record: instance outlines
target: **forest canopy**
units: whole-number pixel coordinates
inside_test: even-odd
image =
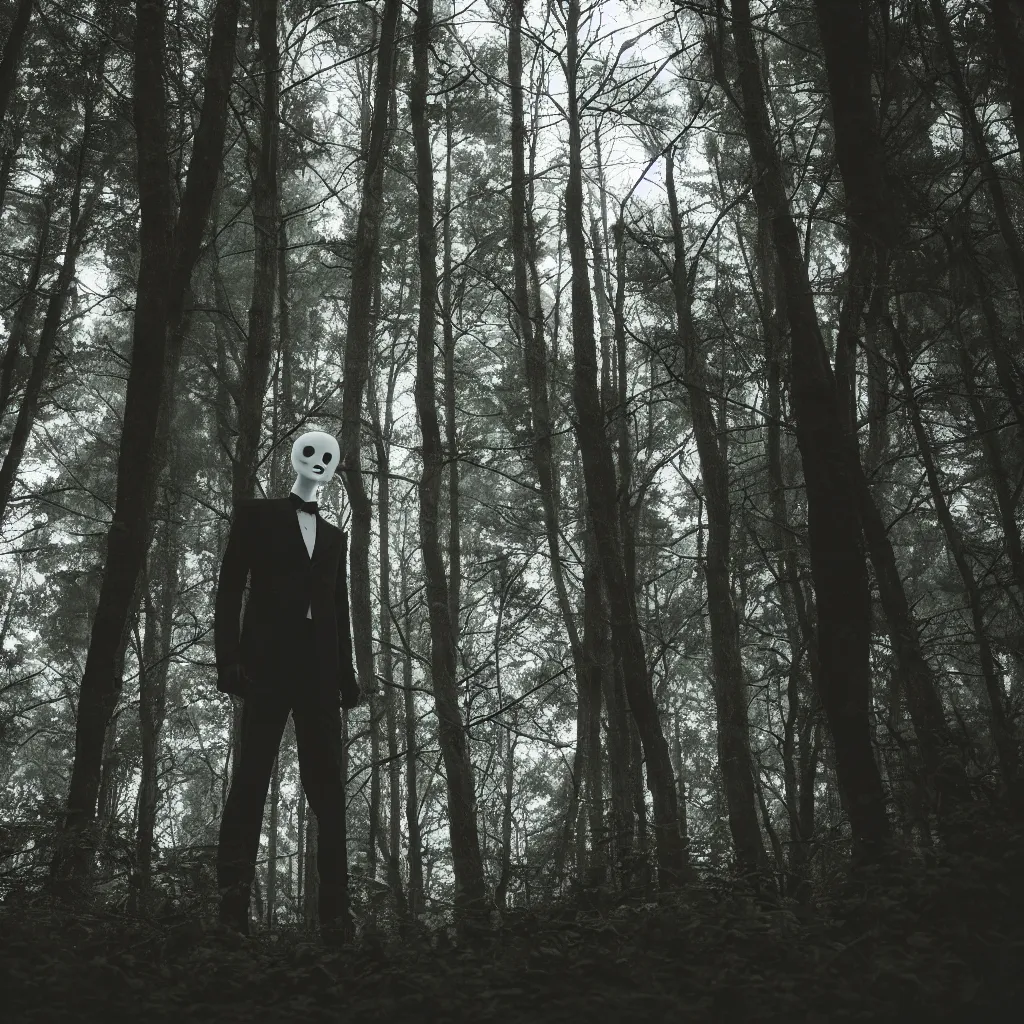
[[[213,849],[238,747],[242,701],[217,692],[212,623],[218,572],[234,510],[243,499],[287,495],[292,441],[308,429],[337,435],[342,461],[319,506],[349,537],[352,636],[362,702],[343,716],[350,905],[358,931],[529,910],[576,891],[664,893],[709,877],[740,877],[804,905],[850,870],[942,849],[964,815],[1020,815],[1024,692],[1024,205],[1024,4],[1019,0],[550,0],[350,0],[11,0],[0,17],[0,887],[70,882],[94,885],[117,907],[189,906],[214,897]],[[316,819],[305,803],[290,726],[271,778],[251,914],[265,928],[316,923]]]

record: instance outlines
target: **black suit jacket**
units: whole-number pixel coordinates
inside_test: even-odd
[[[256,686],[274,682],[266,676],[301,655],[291,647],[311,605],[320,684],[340,691],[344,708],[355,706],[360,696],[353,665],[347,580],[347,535],[317,515],[315,544],[312,556],[308,555],[293,503],[287,499],[248,499],[237,505],[221,567],[215,605],[214,634],[219,690],[245,696],[226,679],[223,670],[240,663]],[[248,577],[251,590],[240,627],[242,596]]]

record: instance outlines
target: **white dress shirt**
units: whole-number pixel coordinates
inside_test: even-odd
[[[316,516],[301,509],[296,509],[296,513],[305,546],[309,557],[312,558],[316,536]],[[307,612],[307,619],[312,619],[311,604]]]

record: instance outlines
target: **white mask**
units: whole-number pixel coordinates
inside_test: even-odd
[[[334,475],[340,460],[340,450],[337,440],[333,435],[320,431],[312,431],[303,434],[294,442],[291,454],[291,463],[298,476],[321,485],[328,483]]]

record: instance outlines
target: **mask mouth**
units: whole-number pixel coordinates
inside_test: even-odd
[[[313,468],[313,472],[319,474],[317,475],[322,475],[324,472],[324,468],[319,465],[315,465],[311,468]]]

